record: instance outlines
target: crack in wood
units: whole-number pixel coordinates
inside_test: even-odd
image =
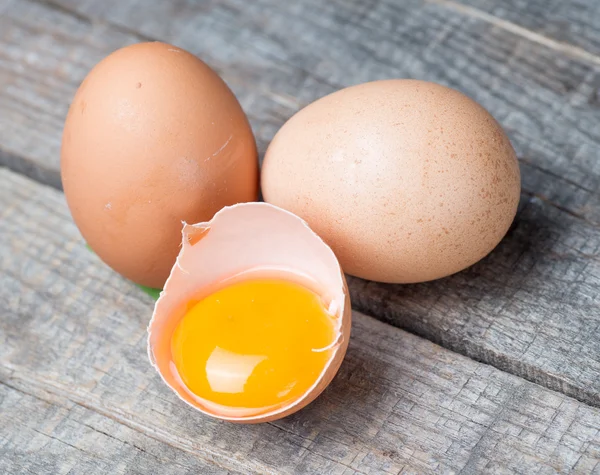
[[[590,63],[596,65],[600,65],[600,56],[595,55],[580,47],[571,44],[558,41],[525,28],[513,23],[470,6],[451,0],[423,0],[429,3],[436,4],[463,14],[469,17],[484,21],[504,30],[528,40],[539,44],[553,50]]]
[[[587,219],[585,215],[578,213],[570,209],[551,200],[547,197],[542,194],[530,191],[523,189],[521,193],[528,195],[541,201],[571,216],[583,221],[589,225],[600,229],[600,223],[593,222]]]
[[[58,442],[76,450],[80,452],[86,453],[86,454],[95,458],[98,458],[97,455],[92,452],[87,451],[76,446],[59,438],[52,435],[39,430],[35,428],[30,429],[50,439],[58,441]],[[6,384],[2,381],[0,381],[0,383]],[[12,386],[6,385],[10,388]]]

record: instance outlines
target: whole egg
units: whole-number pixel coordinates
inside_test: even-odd
[[[68,204],[76,224],[92,249],[112,268],[137,283],[153,287],[162,287],[180,250],[182,221],[196,223],[210,220],[216,212],[225,206],[258,199],[258,165],[255,141],[248,121],[237,99],[221,78],[201,60],[180,48],[159,42],[135,44],[118,50],[97,64],[83,81],[72,102],[64,128],[61,156],[61,177]]]
[[[488,254],[505,235],[515,215],[520,195],[520,173],[514,150],[502,128],[484,108],[460,92],[437,84],[414,80],[386,80],[357,85],[333,93],[307,106],[291,118],[279,131],[267,150],[262,172],[262,190],[265,201],[290,211],[304,219],[333,248],[345,272],[367,279],[395,283],[421,282],[444,277],[468,267]]]

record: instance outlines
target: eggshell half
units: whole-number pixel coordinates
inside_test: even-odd
[[[255,142],[249,123],[235,96],[219,76],[197,57],[173,45],[155,42],[131,45],[116,51],[97,64],[84,80],[73,99],[64,128],[61,156],[61,177],[67,201],[75,222],[88,243],[104,262],[129,279],[149,287],[162,288],[179,250],[181,221],[197,222],[208,220],[224,206],[258,199],[258,164]]]
[[[363,84],[338,91],[311,104],[292,117],[279,131],[267,150],[262,171],[262,189],[265,200],[299,215],[332,247],[347,273],[372,280],[395,283],[408,283],[432,280],[460,271],[481,259],[495,247],[507,231],[515,215],[520,194],[520,173],[514,150],[501,127],[484,108],[458,91],[428,82],[412,80],[388,80]]]
[[[344,275],[332,250],[298,216],[266,203],[247,203],[224,208],[208,223],[184,224],[182,245],[180,253],[157,303],[149,327],[148,349],[150,360],[165,382],[180,398],[203,413],[229,421],[252,423],[274,420],[295,412],[313,401],[327,386],[335,375],[345,355],[350,335],[351,319],[351,307]],[[290,277],[314,291],[324,299],[336,321],[338,336],[333,349],[331,358],[318,379],[303,397],[290,404],[272,407],[265,411],[258,413],[243,409],[225,410],[197,397],[187,389],[178,374],[171,357],[171,339],[176,326],[185,313],[188,302],[199,295],[208,295],[228,284],[247,278],[249,275],[265,277]]]

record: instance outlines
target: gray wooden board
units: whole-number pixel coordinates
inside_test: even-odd
[[[598,143],[600,108],[589,98],[599,71],[593,66],[548,49],[474,18],[464,17],[443,6],[408,2],[402,7],[383,2],[368,4],[343,2],[327,8],[318,2],[290,3],[215,1],[196,6],[183,2],[73,2],[73,6],[63,0],[65,8],[78,8],[77,15],[45,4],[22,1],[5,4],[0,30],[4,47],[0,52],[0,66],[6,86],[0,94],[2,108],[0,146],[13,153],[10,165],[20,171],[31,164],[52,174],[51,184],[58,180],[58,151],[62,116],[78,82],[98,59],[120,45],[139,40],[144,34],[173,41],[199,54],[220,71],[237,93],[250,116],[262,149],[280,124],[301,105],[344,84],[388,76],[419,76],[454,84],[479,99],[504,122],[520,152],[525,191],[518,220],[502,245],[481,264],[453,278],[416,286],[387,286],[350,279],[353,301],[359,309],[467,355],[595,405],[600,405],[600,312],[598,305],[600,230],[596,222],[599,176]],[[540,71],[542,58],[552,66]]]
[[[487,20],[503,28],[508,28],[512,26],[504,24],[503,20],[540,35],[539,41],[548,43],[557,42],[555,46],[585,57],[596,56],[596,61],[600,62],[600,3],[596,0],[461,0],[454,1],[448,0],[437,0],[451,8],[457,8],[465,14],[479,16],[484,13]],[[461,9],[459,4],[463,4],[474,9]],[[574,45],[577,49],[569,48]]]
[[[0,428],[0,472],[5,474],[29,473],[38,475],[45,474],[86,474],[93,473],[114,474],[119,473],[142,474],[184,474],[192,472],[206,474],[221,474],[232,473],[230,469],[218,465],[215,461],[207,460],[208,455],[200,452],[190,454],[123,424],[111,416],[86,407],[86,401],[77,401],[52,391],[48,392],[41,385],[35,386],[15,380],[4,366],[0,371]],[[245,468],[238,466],[238,474]]]
[[[357,473],[521,473],[526,475],[560,473],[600,473],[600,410],[450,351],[355,311],[351,346],[338,376],[320,398],[304,410],[276,423],[248,426],[218,422],[194,412],[165,387],[146,357],[146,328],[152,309],[152,299],[104,266],[85,246],[70,218],[62,193],[0,168],[0,266],[0,468],[6,473],[67,473],[120,473],[131,470],[146,473],[217,472],[225,470],[234,472],[346,474]]]

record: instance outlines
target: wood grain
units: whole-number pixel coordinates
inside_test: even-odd
[[[0,452],[0,471],[4,474],[87,474],[91,473],[116,474],[120,473],[137,474],[185,474],[190,473],[215,474],[244,473],[220,466],[202,453],[189,454],[132,428],[94,410],[86,408],[86,404],[31,385],[24,385],[21,379],[16,382],[3,366],[0,370],[0,422],[2,441]]]
[[[138,41],[137,37],[43,6],[32,3],[17,1],[5,1],[0,7],[0,108],[0,163],[54,187],[60,187],[59,160],[62,129],[70,101],[76,89],[91,67],[109,52],[126,44]]]
[[[47,468],[55,473],[129,473],[137,471],[147,473],[213,472],[354,474],[379,473],[520,473],[524,474],[597,473],[600,469],[600,410],[456,354],[420,338],[355,312],[353,334],[348,355],[337,378],[320,398],[300,413],[275,423],[244,427],[211,420],[193,411],[166,388],[147,360],[145,343],[152,302],[148,296],[101,264],[84,246],[70,218],[62,193],[0,168],[0,266],[0,384],[0,466],[6,473],[40,472]]]
[[[600,63],[600,3],[595,0],[505,0],[460,0],[456,1],[438,0],[451,8],[456,8],[461,4],[473,8],[473,10],[458,9],[466,14],[478,16],[482,13],[490,15],[489,21],[500,27],[504,27],[501,21],[506,21],[525,29],[540,36],[539,41],[546,43],[556,42],[558,47],[577,54],[583,52],[582,56],[594,57]],[[577,51],[568,47],[575,46]]]

